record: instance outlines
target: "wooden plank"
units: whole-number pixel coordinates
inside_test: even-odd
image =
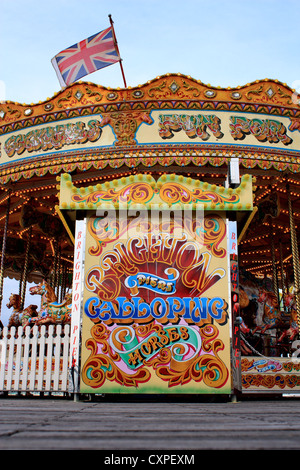
[[[11,327],[10,329],[8,341],[8,354],[7,375],[6,377],[7,381],[7,390],[12,390],[12,383],[14,368],[14,350],[16,327]]]
[[[27,391],[27,385],[28,375],[30,356],[30,328],[31,327],[27,326],[24,331],[24,336],[23,341],[24,345],[23,356],[23,367],[22,371],[21,390],[23,391]]]
[[[38,350],[38,361],[37,386],[37,390],[42,391],[44,391],[43,383],[44,377],[44,368],[45,348],[45,333],[46,329],[45,325],[43,325],[40,330],[40,332],[38,340],[39,349]]]
[[[61,375],[61,390],[63,391],[67,391],[69,372],[68,366],[69,364],[70,339],[70,325],[65,325],[64,328],[64,337],[62,338],[63,354],[63,358],[62,356],[63,361]]]
[[[1,348],[0,365],[0,391],[5,391],[6,389],[5,385],[6,371],[6,363],[7,351],[8,337],[7,339],[8,332],[8,328],[4,326],[3,331],[3,337],[0,341]]]
[[[17,329],[17,337],[15,338],[14,353],[14,368],[13,381],[13,385],[12,387],[14,391],[19,391],[20,379],[21,371],[23,366],[22,355],[23,339],[22,337],[23,333],[23,329],[20,325]]]
[[[46,353],[46,360],[45,381],[45,386],[44,390],[47,391],[51,391],[52,368],[53,346],[53,341],[54,327],[53,325],[49,325],[45,340],[47,352]]]
[[[61,344],[62,340],[61,335],[62,331],[62,327],[63,326],[59,325],[56,328],[56,336],[54,339],[55,348],[54,353],[54,363],[53,384],[53,391],[59,391],[60,368],[60,364]]]
[[[30,342],[31,346],[31,355],[30,366],[30,370],[29,377],[30,375],[29,387],[29,391],[34,391],[36,388],[36,383],[35,385],[36,377],[36,368],[37,356],[38,340],[38,336],[39,332],[38,331],[38,327],[35,325],[32,330],[32,337]]]

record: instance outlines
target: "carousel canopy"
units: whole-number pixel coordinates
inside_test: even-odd
[[[148,175],[156,181],[164,174],[177,174],[221,187],[225,185],[230,161],[237,159],[241,176],[249,174],[257,179],[253,211],[240,213],[239,245],[240,265],[247,273],[257,276],[272,275],[275,260],[278,278],[293,281],[290,222],[290,213],[292,209],[297,231],[300,214],[299,194],[300,174],[300,111],[296,92],[283,83],[270,79],[260,80],[235,88],[214,87],[181,74],[166,74],[135,87],[123,89],[110,89],[88,82],[76,82],[43,102],[28,105],[9,101],[0,103],[0,143],[1,147],[0,168],[0,234],[7,233],[4,264],[5,274],[19,279],[22,274],[30,235],[30,248],[27,260],[27,274],[34,279],[50,275],[58,255],[61,262],[72,271],[74,221],[76,216],[70,211],[62,217],[59,207],[59,176],[66,173],[71,177],[72,185],[79,188],[107,184],[115,180],[137,174]]]

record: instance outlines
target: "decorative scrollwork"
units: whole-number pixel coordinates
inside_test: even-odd
[[[90,194],[84,195],[80,195],[76,194],[72,196],[72,201],[76,203],[85,202],[83,203],[90,204],[88,203],[96,204],[101,201],[108,201],[114,203],[141,203],[143,204],[149,201],[153,197],[154,193],[153,189],[150,184],[143,182],[130,184],[119,190],[117,190],[114,188],[110,188],[107,190],[100,188]]]
[[[185,342],[189,337],[186,328],[181,330],[181,343],[170,344],[170,338],[160,325],[153,323],[147,329],[147,338],[152,334],[157,336],[161,345],[150,360],[143,360],[139,368],[130,370],[122,368],[122,353],[128,358],[127,350],[117,352],[113,349],[110,338],[112,334],[105,325],[101,324],[94,325],[91,329],[91,337],[85,342],[90,354],[83,367],[82,374],[82,379],[85,384],[95,389],[101,387],[107,382],[114,382],[125,387],[137,387],[149,381],[153,372],[161,379],[168,383],[169,388],[179,385],[183,385],[192,381],[204,383],[209,388],[221,388],[226,384],[229,374],[227,367],[218,355],[224,348],[224,343],[218,338],[218,330],[216,326],[210,325],[202,329],[195,328],[194,334],[199,338],[199,332],[206,345],[206,353],[201,352],[201,348],[188,359],[183,361],[175,359],[185,353],[190,344]],[[122,326],[117,333],[118,341],[121,341],[117,349],[122,348]],[[136,348],[145,343],[145,339],[141,339],[142,343],[132,338]],[[124,327],[126,331],[130,329],[131,335],[141,331],[130,328]],[[143,350],[148,352],[145,345]],[[131,357],[136,357],[133,352]]]
[[[252,94],[256,95],[260,94],[263,90],[263,86],[262,84],[259,88],[250,90],[246,93],[246,96],[248,100],[252,100],[253,99],[249,96]]]
[[[201,93],[196,87],[190,85],[185,81],[187,80],[182,80],[184,88],[187,90],[185,91],[194,91],[193,96],[195,97],[199,97]]]
[[[102,97],[101,93],[100,92],[92,91],[90,88],[86,87],[86,94],[91,97],[95,97],[96,95],[95,101],[101,101]]]
[[[166,87],[166,81],[163,81],[161,84],[155,87],[151,87],[148,91],[148,95],[151,97],[154,97],[155,96],[153,92],[154,91],[160,91]]]
[[[218,193],[214,191],[206,191],[200,188],[190,190],[185,186],[181,185],[178,183],[165,183],[160,190],[160,198],[168,203],[174,204],[180,202],[186,204],[191,202],[196,203],[205,203],[212,202],[216,204],[226,203],[238,203],[240,199],[238,195],[234,194],[228,197]]]

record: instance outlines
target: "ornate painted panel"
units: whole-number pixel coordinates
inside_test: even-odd
[[[116,220],[112,215],[104,218],[93,215],[87,219],[87,238],[85,258],[84,303],[82,345],[81,392],[92,392],[178,393],[231,393],[230,360],[230,347],[228,297],[227,242],[226,221],[221,213],[207,214],[198,221],[191,213],[185,216],[184,222],[175,220],[169,222],[163,212],[160,221],[159,213],[145,211],[140,217],[127,220]]]
[[[149,175],[138,174],[89,187],[75,187],[69,174],[63,174],[60,180],[60,211],[76,211],[86,215],[82,328],[80,391],[86,393],[209,393],[230,394],[232,389],[231,338],[232,295],[229,250],[232,234],[229,229],[228,214],[240,211],[252,211],[252,179],[248,174],[242,177],[240,185],[236,189],[220,187],[196,180],[175,175],[162,175],[157,181]]]

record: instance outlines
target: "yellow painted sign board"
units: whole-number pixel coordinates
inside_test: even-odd
[[[147,115],[141,113],[135,121],[127,120],[124,112],[125,122],[107,118],[104,114],[98,114],[65,119],[55,123],[47,123],[35,125],[0,135],[0,143],[1,147],[0,164],[47,156],[55,158],[63,157],[66,153],[73,154],[80,152],[105,151],[105,149],[118,149],[123,146],[131,146],[137,150],[141,147],[157,145],[163,146],[196,144],[202,146],[213,144],[217,147],[226,146],[232,150],[243,147],[247,148],[271,150],[279,149],[299,152],[299,132],[293,129],[291,118],[282,116],[272,116],[265,114],[204,110],[199,111],[182,110],[151,110]]]
[[[139,175],[88,188],[75,188],[68,174],[61,177],[60,209],[87,209],[85,246],[80,389],[81,393],[209,393],[230,394],[232,389],[231,364],[231,299],[228,230],[226,210],[252,210],[252,177],[244,176],[238,189],[230,190],[174,175],[165,175],[157,181],[147,175]]]

